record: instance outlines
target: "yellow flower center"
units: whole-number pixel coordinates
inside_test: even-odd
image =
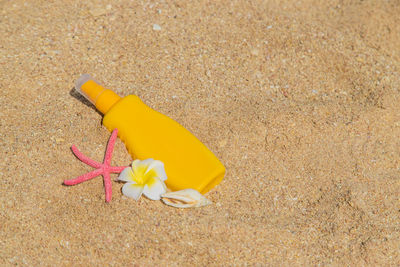
[[[148,166],[139,166],[135,168],[133,180],[138,184],[140,185],[144,185],[146,184],[151,185],[156,177],[157,177],[157,174],[155,170],[153,169],[148,170]]]

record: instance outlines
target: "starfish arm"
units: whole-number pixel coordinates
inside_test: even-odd
[[[101,163],[95,161],[86,156],[75,147],[75,145],[72,145],[71,149],[73,153],[74,153],[77,158],[86,164],[95,168],[99,168],[101,165]]]
[[[130,166],[128,166],[111,166],[109,170],[110,173],[120,173],[126,168]]]
[[[104,179],[105,195],[106,202],[110,202],[111,201],[112,193],[112,188],[110,174],[109,172],[105,171],[103,174]]]
[[[97,169],[95,170],[80,176],[74,179],[64,181],[64,185],[75,185],[91,179],[101,174],[102,174],[104,179],[105,195],[106,202],[110,202],[112,195],[112,187],[110,173],[120,173],[127,167],[123,166],[115,167],[117,166],[110,166],[113,151],[115,142],[117,138],[118,129],[114,129],[108,142],[108,143],[103,163],[96,162],[83,154],[73,145],[71,148],[76,157],[83,162],[88,165]]]
[[[104,164],[106,165],[110,165],[113,151],[115,142],[117,138],[118,129],[114,129],[112,133],[108,143],[104,160]]]
[[[102,169],[99,169],[92,171],[83,175],[77,177],[77,178],[69,180],[64,180],[64,182],[62,182],[66,185],[75,185],[91,179],[101,174],[102,174],[103,170]]]

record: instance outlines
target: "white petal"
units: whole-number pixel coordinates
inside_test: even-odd
[[[141,162],[146,165],[149,165],[155,160],[151,158],[143,160]]]
[[[118,178],[119,181],[131,182],[132,183],[136,184],[136,183],[133,178],[134,178],[134,174],[131,167],[127,167],[121,172]]]
[[[122,192],[125,196],[138,200],[142,194],[144,187],[141,185],[139,185],[131,183],[126,183],[122,188]]]
[[[166,186],[163,181],[157,178],[151,178],[151,182],[150,180],[145,186],[143,192],[144,195],[150,199],[155,200],[160,200],[160,196],[165,193],[166,193]]]
[[[133,161],[131,165],[132,167],[133,168],[137,166],[137,165],[141,163],[142,162],[138,159],[137,159]]]
[[[163,202],[168,205],[175,207],[180,208],[199,207],[208,205],[212,203],[211,201],[206,198],[196,190],[192,189],[185,189],[183,190],[166,193],[161,196]]]
[[[153,162],[151,162],[148,168],[148,172],[151,168],[152,169],[156,172],[158,178],[163,181],[167,180],[167,176],[164,167],[164,163],[160,161],[156,160],[153,160]]]
[[[132,170],[134,174],[134,176],[138,178],[139,177],[143,177],[148,170],[149,165],[152,163],[153,159],[147,159],[142,161],[138,160],[134,160],[132,163]]]
[[[138,165],[143,166],[144,166],[148,167],[154,160],[151,158],[143,160],[136,160],[134,161],[135,165],[140,166]]]

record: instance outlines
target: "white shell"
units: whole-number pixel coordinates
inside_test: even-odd
[[[192,189],[186,189],[182,190],[173,192],[169,192],[161,195],[161,197],[162,201],[166,204],[174,207],[181,208],[199,207],[208,205],[212,203],[211,201],[206,198],[196,190]]]

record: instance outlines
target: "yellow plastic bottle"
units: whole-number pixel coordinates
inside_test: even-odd
[[[84,74],[76,82],[76,89],[92,103],[93,103],[100,112],[104,114],[103,125],[110,131],[118,127],[118,134],[120,138],[125,144],[133,159],[138,159],[143,160],[148,158],[163,161],[168,178],[166,182],[167,187],[173,191],[191,188],[196,190],[203,194],[207,192],[219,183],[223,178],[225,174],[225,168],[215,155],[189,131],[172,119],[152,109],[146,105],[136,96],[132,95],[122,98],[112,91],[101,86],[88,74]]]

